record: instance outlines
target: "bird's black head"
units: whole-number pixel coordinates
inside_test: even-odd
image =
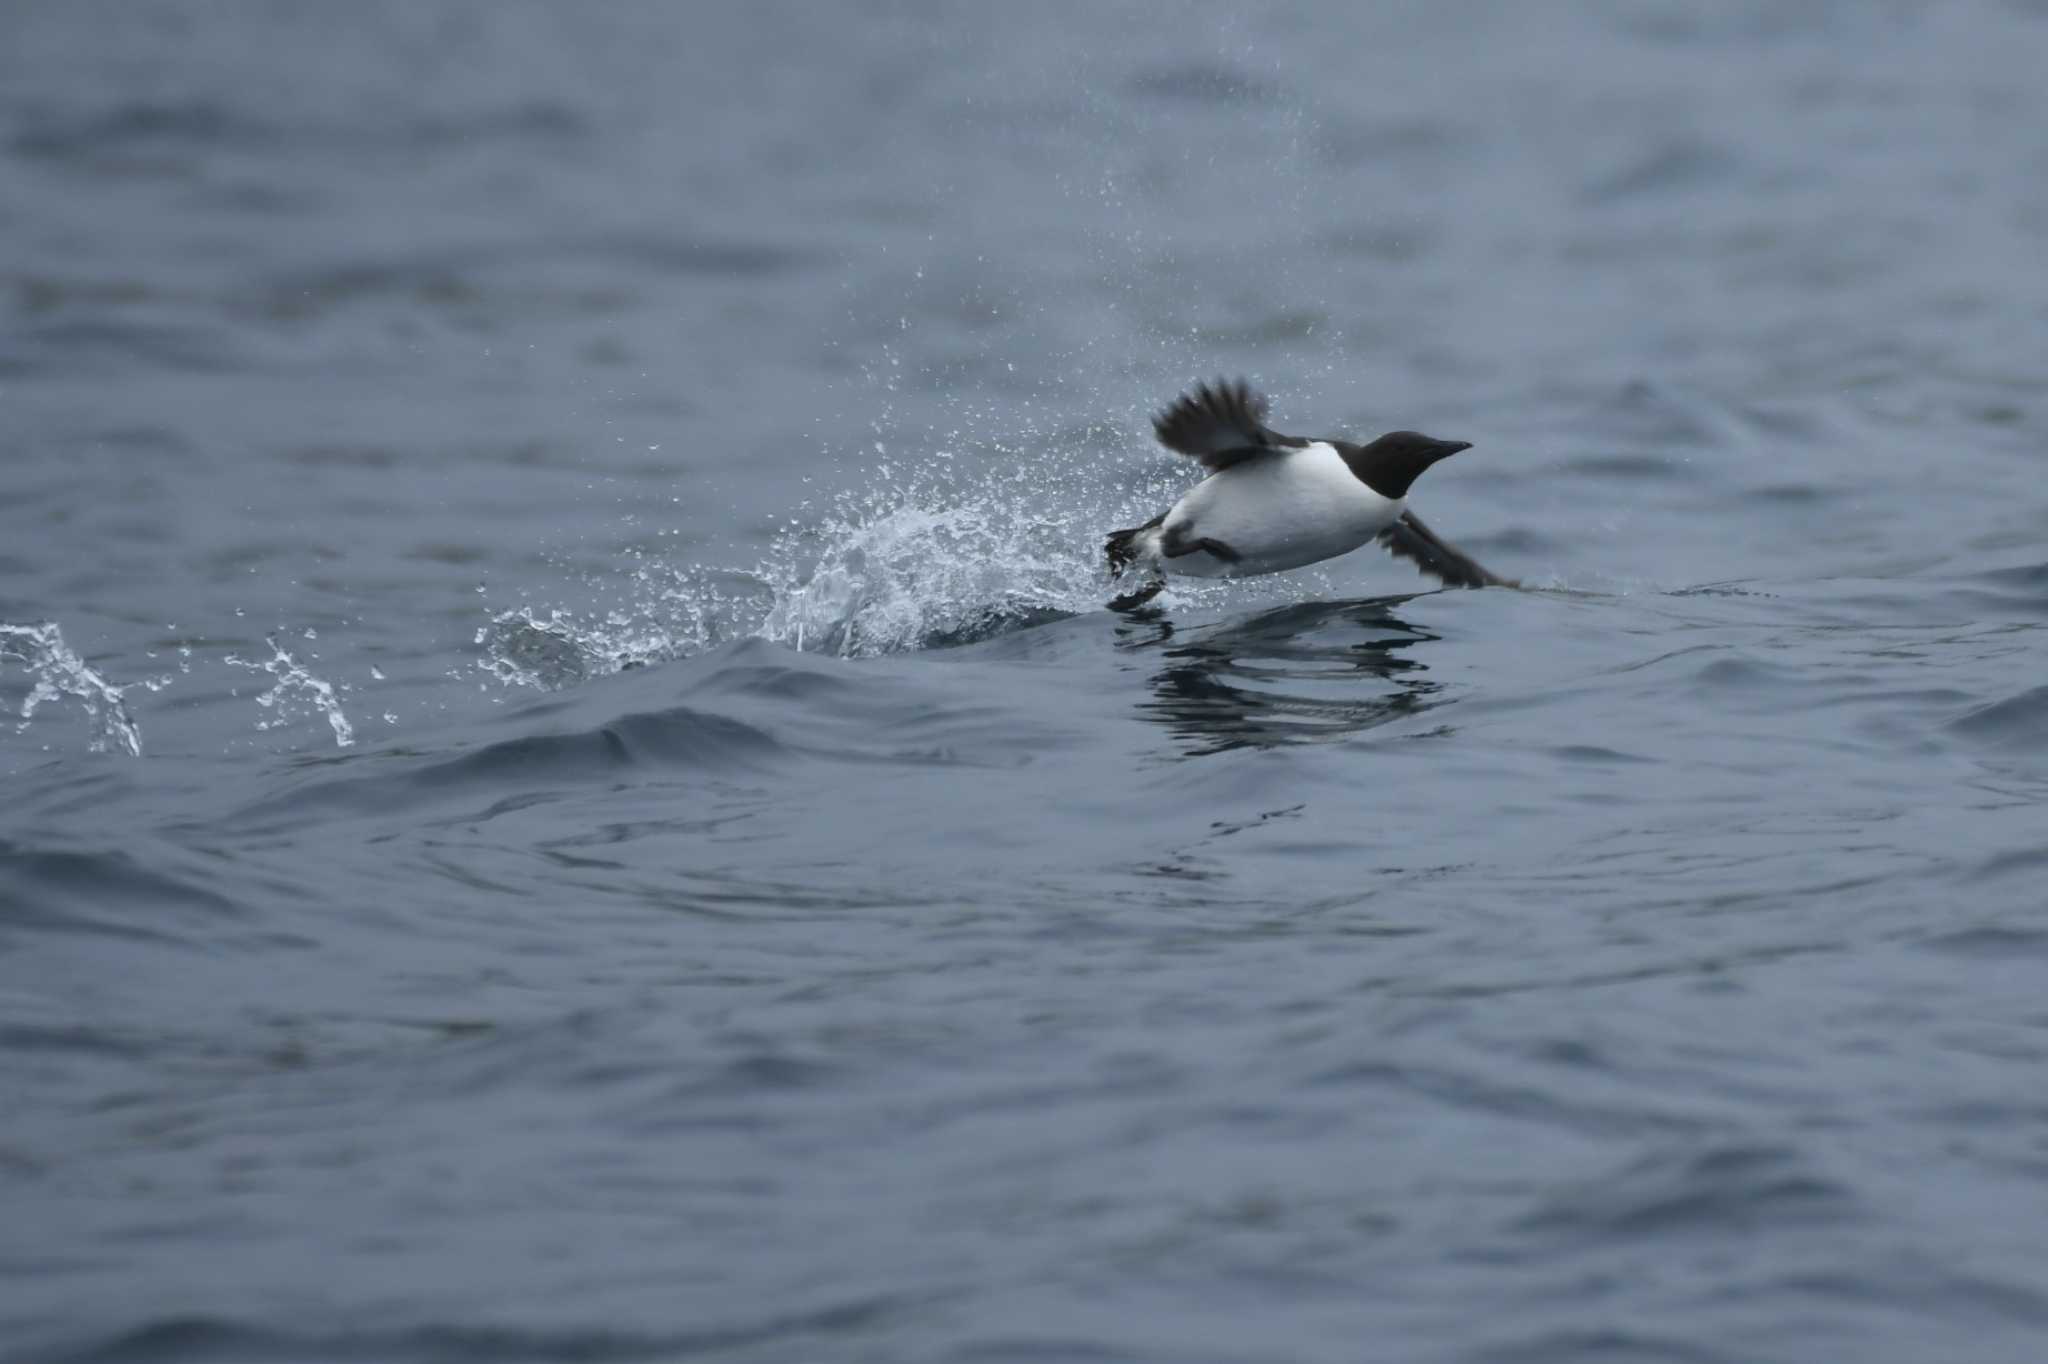
[[[1438,461],[1470,447],[1470,442],[1440,440],[1412,431],[1394,431],[1386,434],[1363,446],[1345,444],[1339,449],[1355,476],[1382,496],[1392,499],[1404,497],[1417,477]]]

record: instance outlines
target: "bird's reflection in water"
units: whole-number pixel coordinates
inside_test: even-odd
[[[1126,647],[1163,649],[1168,664],[1150,679],[1153,697],[1140,705],[1141,713],[1168,726],[1194,756],[1236,749],[1339,739],[1429,709],[1443,684],[1427,678],[1428,666],[1410,655],[1416,647],[1441,638],[1403,620],[1396,610],[1414,596],[1297,604],[1221,625],[1178,631],[1165,617],[1148,612],[1133,619]]]

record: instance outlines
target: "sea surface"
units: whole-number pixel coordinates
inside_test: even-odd
[[[2048,1345],[2048,5],[2036,0],[921,5],[92,2],[0,8],[0,1356],[10,1364],[930,1361],[934,1364],[2042,1360]],[[1475,443],[1415,489],[1430,525],[1521,588],[1446,592],[1376,550],[1252,583],[1178,586],[1145,611],[1109,613],[1100,540],[1168,505],[1197,473],[1151,443],[1148,415],[1196,379],[1243,374],[1271,394],[1280,430],[1365,437],[1402,426]]]

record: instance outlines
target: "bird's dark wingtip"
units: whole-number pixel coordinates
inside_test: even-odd
[[[1423,573],[1436,578],[1448,588],[1504,587],[1520,588],[1520,582],[1493,573],[1439,537],[1412,512],[1404,512],[1402,517],[1378,536],[1379,543],[1394,555],[1412,560]]]

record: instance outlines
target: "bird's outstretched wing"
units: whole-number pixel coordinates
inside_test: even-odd
[[[1413,560],[1423,572],[1436,577],[1448,586],[1474,588],[1489,586],[1518,587],[1519,583],[1494,574],[1438,537],[1412,512],[1405,513],[1378,536],[1378,542],[1396,556]]]
[[[1308,444],[1302,439],[1280,435],[1262,424],[1268,409],[1267,400],[1242,380],[1219,380],[1198,385],[1153,418],[1155,434],[1165,448],[1197,460],[1212,473],[1248,459]]]

